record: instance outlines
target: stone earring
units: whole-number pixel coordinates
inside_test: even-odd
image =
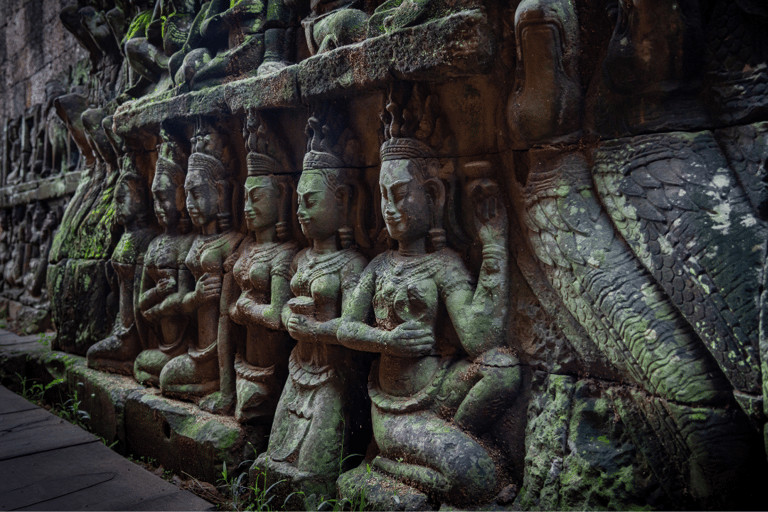
[[[349,226],[345,224],[344,226],[340,227],[338,231],[340,242],[342,249],[348,249],[354,245],[354,234],[353,230]]]
[[[430,228],[428,235],[429,241],[432,246],[434,251],[436,252],[446,247],[446,233],[445,229],[437,227],[438,228]]]

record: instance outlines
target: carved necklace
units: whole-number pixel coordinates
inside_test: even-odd
[[[314,255],[311,250],[306,253],[306,258],[304,264],[299,267],[296,274],[295,281],[298,285],[298,291],[297,295],[311,297],[311,284],[320,277],[338,272],[358,255],[353,249],[343,249],[343,250],[329,254]]]

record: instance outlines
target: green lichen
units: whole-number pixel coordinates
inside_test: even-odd
[[[121,43],[123,44],[135,36],[140,33],[143,35],[152,20],[152,10],[145,10],[137,15],[132,21]]]

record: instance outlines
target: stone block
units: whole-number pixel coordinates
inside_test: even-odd
[[[159,395],[159,390],[142,390],[130,393],[125,403],[125,425],[127,450],[135,456],[144,456],[156,459],[158,463],[181,474],[182,471],[204,481],[216,483],[221,476],[222,464],[226,463],[228,470],[234,473],[246,457],[251,458],[254,453],[248,453],[246,430],[231,417],[218,416],[201,411],[197,406],[168,399]]]
[[[392,76],[405,80],[442,82],[461,77],[485,72],[493,59],[493,46],[490,42],[490,29],[483,14],[478,11],[470,10],[447,16],[440,20],[400,31],[392,35],[384,35],[309,58],[299,63],[298,84],[303,100],[307,101],[339,96],[375,88],[384,88]],[[413,52],[414,48],[429,49],[425,51]]]
[[[349,504],[352,510],[435,510],[435,505],[426,494],[414,488],[371,469],[369,463],[363,463],[362,465],[341,475],[337,481],[339,500]]]
[[[124,416],[126,399],[131,393],[144,388],[132,378],[120,375],[104,373],[88,368],[84,365],[73,365],[67,372],[67,383],[71,397],[76,395],[79,402],[79,409],[88,413],[89,417],[87,421],[91,431],[98,436],[102,437],[108,445],[116,444],[113,448],[122,453],[126,453],[126,437]]]
[[[16,301],[8,300],[8,318],[11,325],[19,332],[28,332],[30,333],[43,332],[52,328],[50,311],[44,307],[38,308],[26,305]]]

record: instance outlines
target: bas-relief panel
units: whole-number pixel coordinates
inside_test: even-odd
[[[183,6],[160,0],[156,4],[72,5],[60,19],[89,52],[94,73],[90,93],[59,96],[55,108],[83,159],[81,180],[54,235],[32,216],[29,228],[48,249],[47,281],[59,348],[87,355],[89,367],[132,375],[143,384],[217,414],[230,415],[267,438],[249,475],[308,508],[318,496],[366,497],[372,507],[422,509],[489,504],[526,508],[759,507],[755,484],[766,474],[764,297],[766,121],[766,10],[757,2],[609,2],[605,11],[586,1],[526,0],[508,5],[468,0],[189,2]],[[46,132],[22,121],[9,128],[5,175],[17,180],[27,138]],[[22,244],[5,234],[12,249],[4,268],[5,281],[21,279]],[[84,306],[99,320],[86,323],[67,313]],[[387,54],[407,54],[413,65],[387,61]],[[480,46],[484,52],[480,68],[466,63]],[[414,40],[429,42],[423,49],[406,46]]]

